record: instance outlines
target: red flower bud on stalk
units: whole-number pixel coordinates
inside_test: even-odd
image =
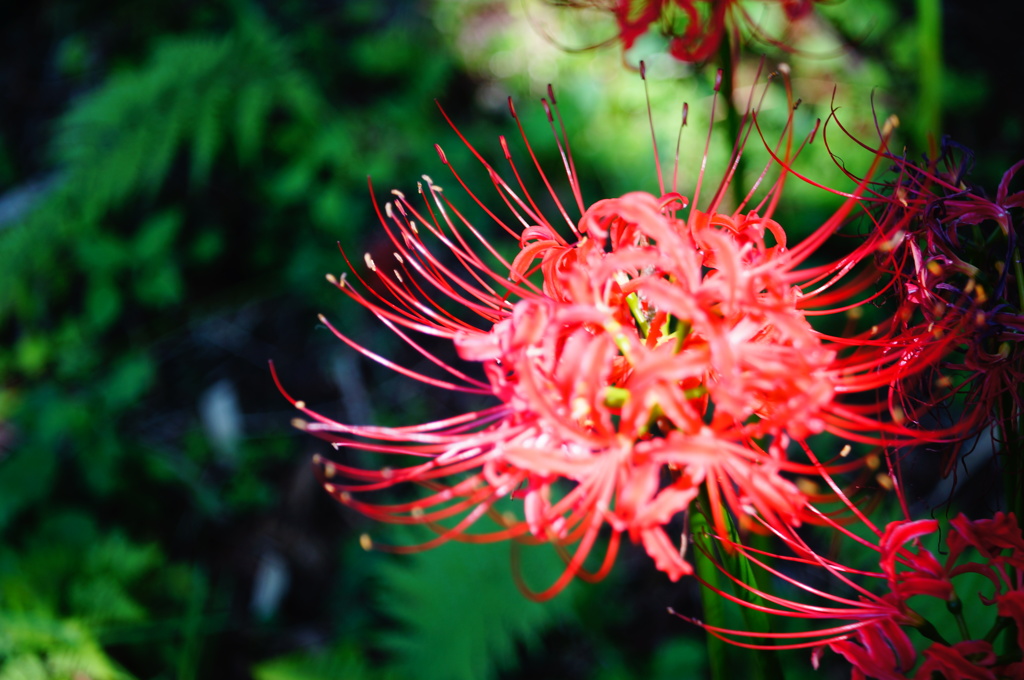
[[[807,441],[823,431],[870,447],[955,438],[955,431],[924,432],[910,425],[905,413],[889,413],[887,387],[939,360],[954,334],[940,321],[913,326],[890,322],[846,338],[815,331],[809,318],[846,313],[877,298],[872,257],[893,235],[889,225],[877,222],[848,254],[828,264],[807,264],[820,248],[872,199],[866,179],[842,197],[840,207],[815,232],[793,247],[773,214],[797,156],[812,137],[796,144],[791,115],[752,191],[732,210],[724,205],[740,154],[754,130],[760,138],[752,92],[728,169],[710,201],[701,203],[710,133],[692,199],[677,192],[678,157],[669,188],[658,164],[658,194],[639,192],[585,203],[562,118],[551,90],[542,102],[563,160],[571,200],[563,202],[534,154],[510,100],[510,109],[529,157],[556,210],[548,215],[531,196],[505,137],[499,138],[511,175],[507,180],[451,125],[482,166],[500,199],[497,209],[472,192],[438,146],[442,163],[494,225],[472,224],[441,187],[425,176],[417,202],[398,191],[376,212],[394,250],[394,263],[365,258],[374,278],[362,279],[342,250],[354,278],[327,278],[448,377],[440,378],[398,365],[354,341],[321,316],[338,338],[370,359],[438,389],[476,395],[492,404],[432,422],[396,427],[341,424],[288,397],[308,418],[296,425],[342,449],[356,448],[403,462],[375,470],[316,457],[326,489],[343,504],[383,522],[429,526],[437,535],[415,546],[382,546],[364,536],[364,544],[397,552],[421,550],[449,541],[551,543],[564,555],[566,570],[535,598],[551,598],[576,576],[599,579],[611,568],[622,534],[641,544],[672,581],[693,572],[667,527],[684,513],[703,487],[711,501],[712,521],[723,535],[728,511],[745,526],[783,535],[804,521],[821,521],[794,480],[796,475],[839,475],[862,467],[865,459],[836,451],[820,464]],[[483,365],[483,381],[441,359],[415,340],[415,332],[452,342],[462,360]],[[486,234],[495,225],[519,242],[519,253],[508,260]],[[423,488],[422,497],[398,502],[381,492],[406,483]],[[608,536],[599,565],[592,573],[583,564],[603,536]]]

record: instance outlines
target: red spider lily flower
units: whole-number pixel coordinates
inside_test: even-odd
[[[791,527],[775,533],[791,553],[775,555],[756,550],[719,536],[712,537],[736,551],[751,564],[807,596],[808,600],[775,595],[768,589],[761,590],[719,568],[733,584],[757,597],[744,597],[717,589],[721,596],[740,605],[779,617],[831,622],[818,629],[792,632],[748,632],[719,628],[696,622],[714,635],[737,645],[758,649],[813,649],[812,662],[816,668],[825,647],[844,657],[852,666],[852,678],[904,679],[1020,677],[1024,635],[1020,634],[1024,613],[1024,539],[1015,514],[998,512],[990,519],[972,520],[961,514],[946,527],[944,558],[924,546],[926,541],[937,546],[940,527],[938,520],[899,520],[880,529],[839,489],[826,471],[823,476],[837,491],[836,495],[869,533],[868,539],[822,512],[821,520],[839,536],[854,542],[861,553],[857,564],[874,563],[862,553],[876,553],[879,572],[843,563],[817,553],[809,542]],[[971,631],[963,613],[967,597],[980,606],[996,606],[995,621],[983,636]],[[928,621],[914,608],[920,596],[945,602],[949,621]],[[982,592],[956,586],[962,575],[981,575],[992,587]],[[914,628],[932,641],[924,650],[916,649],[908,632]],[[992,650],[997,641],[1003,646],[1016,644],[1017,652],[998,657]],[[810,585],[822,581],[815,572],[822,571],[834,582],[830,586]],[[951,643],[947,638],[958,632],[963,639]],[[857,550],[839,553],[856,555]]]
[[[669,54],[679,61],[694,63],[707,61],[717,53],[724,39],[727,35],[735,51],[741,43],[741,33],[744,27],[769,43],[784,47],[784,41],[766,35],[759,29],[757,21],[738,0],[560,0],[556,4],[584,8],[594,8],[614,14],[624,51],[629,50],[639,38],[655,26],[669,39]],[[788,22],[795,22],[809,14],[818,0],[766,0],[772,4],[780,4]]]
[[[1005,674],[1004,664],[997,665],[997,658],[990,642],[982,640],[967,640],[949,646],[938,643],[933,644],[923,652],[925,660],[913,677],[922,680],[935,680],[939,678],[947,680],[996,680],[1000,677],[1019,677],[1019,675],[1010,676]]]
[[[885,618],[858,629],[852,639],[842,639],[830,644],[831,649],[845,658],[853,668],[852,680],[861,680],[865,678],[903,678],[915,665],[917,653],[907,633],[892,618]]]
[[[1021,441],[1018,420],[1024,409],[1018,388],[1024,377],[1024,307],[1019,236],[1024,191],[1011,191],[1011,183],[1024,166],[1024,160],[1007,170],[993,198],[966,183],[970,160],[956,155],[966,151],[947,141],[937,159],[921,167],[903,159],[895,159],[899,177],[888,189],[898,200],[888,204],[892,219],[903,225],[882,263],[898,275],[906,318],[919,317],[929,320],[960,315],[964,320],[961,345],[931,370],[906,379],[895,385],[894,399],[910,412],[933,413],[967,397],[970,407],[963,410],[964,438],[968,440],[996,423],[1007,441]],[[956,460],[955,449],[946,457],[945,470],[948,474]]]
[[[428,526],[438,535],[418,546],[385,548],[417,551],[449,540],[550,542],[565,552],[566,570],[538,599],[554,596],[575,576],[590,576],[583,563],[604,532],[611,532],[596,578],[610,570],[622,533],[644,546],[658,568],[674,580],[693,572],[667,529],[705,488],[719,529],[730,511],[746,525],[778,532],[812,518],[793,476],[858,469],[864,460],[840,457],[829,467],[793,457],[809,450],[808,437],[825,431],[867,445],[917,441],[923,434],[908,428],[878,397],[892,382],[940,357],[951,333],[939,332],[940,323],[914,328],[878,327],[854,337],[832,337],[814,330],[807,317],[845,312],[872,299],[870,257],[891,235],[879,229],[839,261],[810,267],[806,262],[863,201],[867,183],[861,183],[813,235],[793,247],[772,215],[797,152],[789,125],[760,181],[769,187],[757,201],[754,192],[730,212],[723,205],[731,169],[708,204],[698,210],[702,170],[692,201],[661,182],[658,195],[638,192],[585,205],[568,144],[552,95],[543,103],[563,157],[574,206],[563,204],[523,134],[523,141],[559,215],[548,218],[528,194],[505,138],[500,141],[514,179],[508,182],[459,134],[482,165],[513,220],[506,220],[469,189],[438,148],[454,179],[497,226],[517,239],[521,250],[510,262],[428,177],[420,187],[421,206],[400,192],[377,213],[396,258],[388,266],[365,257],[372,277],[328,278],[448,378],[439,378],[390,362],[320,318],[342,341],[377,362],[434,387],[496,399],[496,404],[433,422],[397,427],[342,424],[288,398],[312,420],[297,425],[334,444],[413,461],[405,467],[370,469],[318,459],[327,490],[341,502],[380,521]],[[482,365],[486,380],[476,379],[432,353],[410,331],[452,342],[463,360]],[[424,496],[404,502],[371,502],[363,498],[408,482],[427,490]],[[498,507],[507,498],[522,498],[521,518]],[[732,165],[754,127],[750,114]],[[478,522],[487,515],[499,526],[481,532]]]

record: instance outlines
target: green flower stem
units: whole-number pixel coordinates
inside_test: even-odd
[[[991,628],[983,639],[987,642],[993,643],[1002,631],[1006,629],[1011,621],[1009,618],[1002,617],[998,617]]]
[[[677,327],[675,331],[675,345],[673,350],[673,354],[678,354],[681,352],[687,337],[692,329],[691,322],[680,319],[677,322]]]
[[[957,623],[958,629],[962,639],[967,640],[973,639],[969,631],[968,625],[963,613],[963,606],[959,597],[955,597],[947,602],[947,609],[954,617]]]
[[[703,608],[703,621],[709,625],[727,627],[727,618],[723,600],[715,590],[728,587],[724,582],[725,578],[719,571],[710,555],[714,554],[715,545],[708,535],[710,531],[708,520],[704,513],[691,506],[688,519],[690,527],[690,534],[694,545],[693,556],[697,575],[706,585],[701,586],[701,600]],[[748,650],[730,649],[728,643],[707,632],[707,652],[712,680],[723,680],[731,676],[728,660],[732,654],[743,654]],[[702,490],[702,496],[707,494]]]
[[[732,59],[732,50],[729,40],[722,40],[719,50],[719,56],[722,72],[722,82],[720,95],[724,100],[726,111],[726,122],[728,129],[726,143],[729,148],[729,153],[732,154],[734,144],[738,143],[741,130],[740,116],[733,98],[735,68]],[[746,162],[746,157],[742,154],[736,159],[735,172],[733,178],[729,183],[737,206],[741,204],[745,197],[744,182]]]
[[[728,551],[710,536],[715,530],[711,521],[710,501],[706,487],[702,487],[697,504],[691,506],[689,514],[690,531],[694,547],[693,556],[697,574],[707,585],[700,590],[707,625],[729,628],[727,613],[724,606],[725,600],[716,592],[731,589],[733,594],[753,604],[762,604],[763,600],[748,590],[735,584],[720,571],[719,566],[751,588],[761,590],[750,562],[737,551]],[[708,651],[713,679],[735,678],[738,664],[746,665],[753,678],[760,680],[780,680],[784,677],[778,656],[731,646],[708,633]],[[752,608],[741,607],[745,630],[760,632],[771,632],[771,621],[768,614]],[[730,541],[739,543],[739,535],[728,511],[723,509]]]
[[[650,325],[641,307],[638,294],[634,292],[626,296],[626,301],[638,329],[639,335],[643,340],[649,335]]]
[[[926,146],[929,135],[937,136],[941,131],[943,63],[942,48],[942,9],[940,0],[915,0],[918,19],[918,121],[918,143]]]

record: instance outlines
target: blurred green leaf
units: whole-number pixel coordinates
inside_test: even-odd
[[[667,641],[659,646],[652,660],[652,667],[651,680],[679,680],[683,678],[698,678],[707,676],[707,661],[706,650],[697,638],[689,637],[679,637]]]
[[[416,677],[422,680],[483,680],[496,677],[499,671],[514,666],[518,647],[533,648],[547,627],[566,616],[570,610],[571,594],[566,592],[546,603],[531,602],[516,587],[510,572],[509,544],[468,544],[452,542],[437,548],[383,564],[380,569],[379,602],[381,609],[399,624],[399,629],[381,634],[380,643],[393,657],[393,667],[397,677]],[[564,567],[553,551],[538,548],[522,552],[522,569],[533,581],[549,583],[556,579]]]
[[[82,674],[98,680],[118,680],[132,677],[120,669],[105,654],[87,627],[72,619],[60,619],[46,612],[27,614],[11,614],[0,611],[0,679],[7,680],[38,677],[56,680],[69,680]]]
[[[112,366],[102,382],[103,398],[109,408],[117,410],[123,409],[137,400],[142,393],[149,387],[155,375],[154,367],[151,359],[146,355],[139,352],[125,357]]]
[[[0,460],[0,533],[4,530],[7,524],[24,508],[46,497],[50,492],[57,467],[56,455],[54,450],[45,449],[23,450]]]
[[[121,533],[114,532],[101,541],[90,543],[82,566],[85,572],[96,575],[112,575],[120,582],[136,581],[146,573],[160,566],[162,559],[159,547],[154,544],[139,544],[128,541]]]
[[[296,202],[305,198],[312,183],[316,168],[310,161],[290,165],[276,177],[273,183],[273,189],[278,199],[284,202]]]
[[[253,161],[264,142],[263,137],[267,122],[267,117],[273,105],[272,93],[266,88],[255,85],[250,85],[241,90],[238,95],[239,103],[237,110],[237,144],[239,161],[244,163]]]
[[[148,262],[158,261],[163,258],[167,259],[174,240],[182,225],[182,215],[177,210],[167,210],[156,214],[145,220],[140,227],[133,244],[134,255],[136,259]]]
[[[88,288],[85,307],[86,321],[95,332],[104,330],[114,323],[121,310],[122,298],[120,288],[107,276],[100,275],[90,281]]]
[[[0,680],[47,680],[51,677],[45,665],[40,657],[34,654],[23,654],[6,661],[0,668]]]
[[[194,134],[191,150],[192,154],[191,179],[194,186],[200,186],[207,182],[215,157],[224,138],[224,122],[220,119],[228,99],[228,92],[224,84],[220,83],[207,94],[203,106],[196,114]]]
[[[257,680],[335,680],[339,679],[352,680],[368,680],[382,677],[380,673],[373,672],[360,650],[352,645],[341,645],[330,649],[295,653],[264,662],[253,668],[253,677]]]
[[[313,213],[318,224],[327,228],[332,229],[343,223],[346,219],[347,205],[344,194],[335,187],[326,187],[316,198],[313,204]]]
[[[184,285],[179,268],[173,259],[168,259],[157,264],[145,268],[137,274],[135,292],[140,302],[153,307],[164,308],[181,300],[184,289]]]
[[[122,239],[115,234],[100,232],[84,242],[79,243],[75,253],[76,258],[83,269],[93,274],[120,268],[131,262],[133,255],[128,241]],[[69,228],[74,229],[79,225],[73,224]]]
[[[47,680],[71,680],[84,676],[94,680],[128,680],[133,677],[122,670],[109,658],[86,628],[75,620],[60,620],[43,616],[13,616],[0,613],[0,680],[23,680],[39,678]]]
[[[61,380],[74,379],[92,371],[98,362],[98,353],[87,348],[86,339],[91,336],[84,327],[85,324],[78,319],[70,318],[65,320],[56,333],[56,344],[63,349],[57,356],[57,377]]]
[[[223,251],[224,245],[224,239],[220,232],[212,228],[205,228],[199,234],[193,243],[191,249],[191,257],[200,264],[205,264],[217,257]]]
[[[230,486],[226,491],[225,498],[229,505],[239,511],[244,511],[264,508],[271,504],[275,498],[274,488],[258,475],[256,470],[248,469],[241,469],[233,475]]]
[[[145,608],[126,594],[119,581],[114,576],[99,576],[86,580],[75,580],[68,589],[69,607],[87,621],[98,621],[115,620],[121,622],[129,622],[144,621],[148,616]]]
[[[42,372],[45,366],[50,359],[52,348],[52,344],[47,336],[26,334],[21,337],[15,347],[15,360],[17,368],[29,376],[35,376]]]

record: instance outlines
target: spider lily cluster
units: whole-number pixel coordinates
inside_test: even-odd
[[[952,450],[998,421],[1004,435],[1022,412],[1017,398],[1021,274],[1012,211],[1024,205],[1024,194],[1011,192],[1012,168],[992,201],[971,190],[941,162],[917,165],[888,152],[889,125],[883,127],[870,170],[837,198],[837,208],[809,235],[794,244],[775,214],[787,182],[808,181],[792,164],[819,129],[800,141],[790,120],[774,143],[763,139],[753,104],[748,104],[727,171],[706,199],[708,142],[692,194],[677,187],[678,163],[668,184],[658,166],[658,186],[596,201],[587,202],[551,88],[543,106],[563,160],[564,196],[537,160],[510,99],[527,161],[548,193],[542,201],[531,196],[522,162],[504,137],[498,141],[508,167],[494,167],[454,128],[492,184],[498,200],[486,202],[437,147],[452,184],[486,215],[486,224],[468,219],[453,196],[425,175],[414,198],[397,191],[376,210],[391,253],[346,259],[351,274],[327,280],[373,315],[435,371],[404,367],[362,345],[325,317],[320,320],[348,347],[414,381],[476,399],[479,407],[433,421],[401,426],[345,424],[328,418],[281,390],[303,415],[295,426],[332,443],[340,455],[315,461],[326,490],[342,504],[382,522],[427,527],[431,537],[414,545],[386,545],[364,535],[364,547],[401,552],[427,549],[448,541],[550,543],[565,560],[563,574],[530,597],[555,597],[573,578],[598,579],[611,570],[623,536],[640,545],[672,581],[694,575],[693,560],[711,560],[723,549],[808,598],[775,595],[717,563],[731,588],[700,581],[726,599],[780,618],[840,620],[838,625],[746,637],[745,632],[702,623],[710,634],[753,648],[812,648],[815,663],[827,646],[853,664],[855,677],[991,677],[1024,672],[1019,658],[995,652],[993,645],[1024,629],[1024,547],[1014,513],[974,521],[962,516],[951,522],[944,561],[922,544],[940,530],[936,520],[913,520],[903,492],[899,464],[901,453],[921,444]],[[910,603],[918,594],[958,603],[954,578],[979,573],[994,586],[980,601],[997,609],[996,624],[980,638],[961,625],[959,642],[946,639]],[[876,568],[849,565],[819,553],[804,532],[812,524],[874,556]],[[763,142],[771,156],[748,194],[728,205],[739,157],[752,138]],[[880,528],[855,490],[867,485],[895,493],[905,518]],[[982,251],[1002,235],[1006,254],[986,273],[970,262],[964,243]],[[805,584],[781,563],[821,573],[849,591],[841,596]],[[860,231],[843,254],[824,261],[823,248],[853,222]],[[754,531],[775,538],[779,554],[751,548],[740,537]],[[687,522],[695,514],[707,519],[698,550],[688,550]],[[983,402],[966,417],[942,420],[939,408],[962,409],[964,394]],[[863,308],[889,306],[890,315],[866,328],[856,327]],[[345,454],[350,449],[376,453],[386,463],[364,467]],[[923,631],[934,640],[919,656],[907,629]],[[461,363],[431,349],[447,342]],[[514,254],[494,239],[510,239]]]

